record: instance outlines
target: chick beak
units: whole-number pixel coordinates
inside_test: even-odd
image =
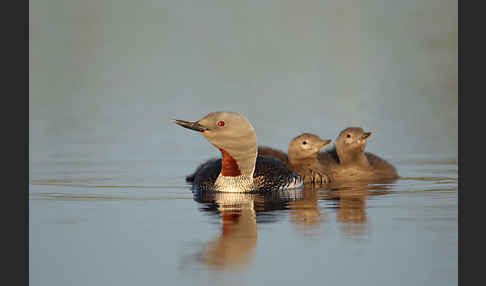
[[[332,140],[328,140],[330,139],[326,140],[322,140],[322,144],[321,147],[322,145],[321,149],[322,148],[326,146],[332,142]]]
[[[370,137],[372,133],[370,132],[365,132],[361,137],[361,139],[365,140],[369,138]]]
[[[185,128],[201,132],[202,132],[209,129],[208,128],[202,125],[197,122],[194,122],[182,120],[173,120],[171,121]]]

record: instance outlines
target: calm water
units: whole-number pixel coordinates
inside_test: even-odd
[[[313,283],[376,285],[457,285],[458,234],[457,163],[454,159],[431,156],[392,159],[403,178],[389,184],[362,186],[350,186],[328,190],[306,189],[276,196],[221,194],[214,196],[193,196],[182,177],[199,162],[187,160],[159,161],[107,161],[95,163],[81,160],[64,160],[35,164],[30,189],[30,285],[222,285],[260,285],[271,282],[281,285],[290,285],[303,280]],[[169,172],[158,179],[150,177],[162,169]],[[143,183],[130,185],[119,183],[130,179]]]
[[[62,0],[35,0],[29,5],[29,270],[31,286],[102,285],[294,285],[298,282],[340,285],[458,285],[457,93],[457,0],[288,1],[106,0],[90,1]],[[171,119],[197,120],[212,111],[239,111],[254,125],[260,144],[286,150],[291,139],[303,132],[316,133],[324,139],[335,139],[340,130],[355,125],[373,133],[366,148],[395,164],[402,178],[392,183],[369,186],[343,186],[329,190],[305,190],[273,196],[220,195],[194,197],[183,179],[202,162],[220,153],[201,136],[171,123]]]

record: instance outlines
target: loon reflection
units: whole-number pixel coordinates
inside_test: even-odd
[[[206,265],[221,269],[239,269],[249,265],[254,258],[258,234],[257,227],[257,223],[276,222],[278,215],[272,215],[271,211],[287,209],[290,202],[301,199],[302,192],[298,190],[283,191],[260,193],[234,193],[212,192],[202,191],[194,192],[194,200],[205,205],[200,210],[215,214],[219,214],[221,218],[221,233],[214,239],[205,245],[202,253],[199,259]]]
[[[393,181],[383,181],[380,185],[369,185],[365,183],[348,183],[344,185],[331,185],[327,188],[317,188],[311,184],[306,184],[303,190],[290,190],[282,192],[250,193],[232,193],[201,191],[194,191],[193,196],[194,200],[203,205],[200,210],[220,217],[221,231],[218,236],[205,244],[198,260],[208,266],[220,269],[241,269],[250,265],[254,258],[256,253],[258,237],[258,223],[272,223],[283,217],[278,210],[289,210],[291,222],[298,227],[298,233],[305,235],[311,235],[328,221],[324,206],[319,207],[319,201],[328,201],[335,202],[335,207],[329,207],[337,211],[337,220],[343,235],[356,237],[366,234],[368,221],[366,213],[366,201],[370,196],[383,195],[389,193],[387,184]]]

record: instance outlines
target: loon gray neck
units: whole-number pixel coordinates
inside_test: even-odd
[[[221,171],[215,183],[215,187],[218,191],[227,192],[242,192],[251,191],[253,188],[253,177],[257,155],[257,144],[253,146],[248,145],[248,148],[244,149],[240,147],[238,151],[233,151],[229,152],[223,148],[219,148],[222,154],[222,161]]]
[[[246,148],[239,148],[235,150],[228,151],[228,149],[218,148],[222,154],[222,166],[221,175],[226,176],[238,176],[240,175],[252,177],[255,169],[255,165],[258,153],[256,143],[255,146],[250,147]]]

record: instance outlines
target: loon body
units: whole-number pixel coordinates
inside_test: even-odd
[[[362,128],[356,127],[349,127],[340,132],[336,141],[334,148],[328,151],[320,153],[318,157],[319,162],[329,168],[332,182],[361,180],[394,179],[398,178],[398,174],[395,168],[390,163],[376,155],[364,151],[367,139],[371,136],[371,132],[364,132]]]
[[[289,186],[294,186],[299,180],[296,174],[292,171],[284,164],[275,158],[259,155],[256,161],[252,187],[250,191],[258,191],[262,190],[267,191],[272,191],[284,189]],[[191,175],[186,177],[186,181],[192,183],[194,188],[200,190],[214,190],[218,187],[215,186],[216,181],[220,175],[222,162],[222,159],[211,159],[204,163]],[[240,185],[244,184],[246,182],[241,182],[242,178],[230,178],[232,177],[224,179],[225,184],[232,189],[238,189]]]
[[[290,170],[285,163],[273,158],[264,156],[257,156],[257,138],[253,127],[245,117],[236,112],[213,112],[198,121],[194,122],[179,120],[172,121],[183,127],[200,132],[211,143],[220,150],[222,155],[222,159],[212,159],[200,165],[194,173],[185,179],[192,184],[193,189],[227,192],[251,192],[281,190],[296,188],[303,186],[302,178],[296,173]]]

